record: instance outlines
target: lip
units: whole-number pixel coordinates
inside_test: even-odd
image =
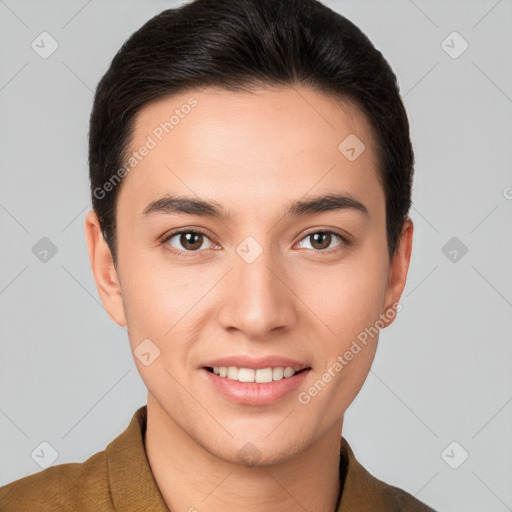
[[[201,369],[201,373],[210,385],[216,390],[233,402],[244,405],[259,406],[269,405],[283,399],[295,391],[301,384],[311,369],[308,365],[289,358],[274,356],[255,358],[247,356],[228,356],[206,362]],[[221,377],[209,371],[207,367],[213,368],[219,366],[234,366],[240,368],[249,368],[253,369],[273,367],[290,367],[299,372],[292,376],[268,383],[248,383],[231,380],[226,377]]]

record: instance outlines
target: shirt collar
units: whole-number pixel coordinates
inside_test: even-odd
[[[127,429],[106,447],[107,457],[108,473],[113,504],[116,510],[144,511],[149,510],[156,512],[169,512],[158,488],[150,467],[144,447],[144,439],[146,431],[147,413],[147,406],[143,406],[136,411]]]

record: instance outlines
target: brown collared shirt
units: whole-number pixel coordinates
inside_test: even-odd
[[[144,405],[136,411],[127,429],[111,442],[104,451],[98,452],[82,463],[67,463],[50,467],[40,472],[17,480],[0,488],[0,512],[52,512],[61,511],[84,512],[137,512],[141,511],[169,512],[157,486],[149,465],[144,446],[147,415],[147,409]],[[359,464],[346,440],[342,436],[340,464],[341,498],[336,512],[436,512],[401,489],[389,485],[375,478]]]

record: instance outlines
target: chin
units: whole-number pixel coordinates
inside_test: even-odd
[[[306,438],[296,439],[290,436],[290,433],[283,431],[282,438],[274,433],[269,434],[267,431],[259,436],[246,436],[242,439],[233,440],[233,445],[228,447],[226,442],[217,453],[211,452],[215,456],[228,462],[248,467],[262,467],[279,464],[293,458],[299,453],[309,444]],[[269,439],[274,436],[275,434],[275,439]]]

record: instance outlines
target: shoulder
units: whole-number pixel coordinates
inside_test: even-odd
[[[374,479],[381,484],[381,493],[386,496],[391,506],[390,510],[396,511],[419,512],[436,512],[435,510],[424,503],[420,501],[409,493],[397,487],[388,484],[380,480]]]
[[[437,512],[407,492],[399,488],[389,484],[375,477],[359,463],[346,439],[342,437],[341,458],[346,468],[346,473],[339,512],[386,512]]]
[[[0,488],[0,512],[14,511],[19,512],[43,512],[59,510],[94,511],[98,510],[107,511],[114,510],[110,494],[110,488],[108,480],[107,461],[106,452],[102,451],[95,454],[82,463],[69,463],[53,466],[32,475],[27,476]]]

